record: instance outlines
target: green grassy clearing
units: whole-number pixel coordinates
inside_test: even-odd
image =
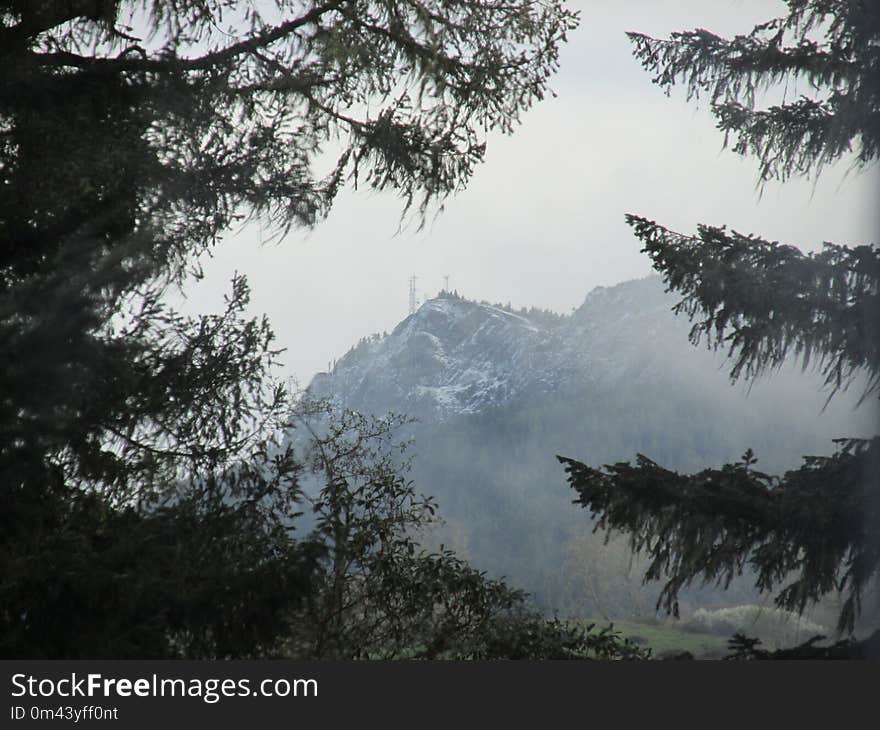
[[[614,629],[641,646],[651,648],[654,657],[659,658],[671,653],[689,652],[697,658],[720,658],[726,654],[728,637],[705,633],[699,633],[682,630],[674,625],[648,621],[612,621]],[[583,619],[580,623],[586,624],[595,623],[595,630],[600,630],[609,624],[605,619]]]

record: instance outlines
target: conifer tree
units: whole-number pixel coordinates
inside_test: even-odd
[[[256,217],[280,233],[320,221],[343,184],[396,191],[416,218],[464,185],[483,156],[485,130],[512,131],[523,111],[545,95],[561,44],[577,19],[556,0],[496,2],[385,0],[65,0],[3,0],[0,4],[0,504],[0,651],[6,655],[160,656],[187,643],[167,640],[171,632],[213,638],[192,655],[246,655],[265,651],[306,581],[292,557],[289,569],[275,560],[297,552],[286,536],[285,499],[297,491],[297,463],[275,451],[268,437],[287,413],[284,391],[269,378],[277,354],[268,322],[243,317],[249,290],[241,278],[234,280],[224,313],[185,319],[165,305],[164,291],[198,268],[198,261],[234,222]],[[167,560],[159,534],[177,518],[197,531],[182,542],[211,548],[230,572],[210,585],[230,592],[229,612],[217,617],[171,608],[141,615],[163,566],[180,578],[186,561]],[[237,627],[255,567],[265,567],[263,584],[285,586],[266,607],[265,632],[226,639],[214,624]],[[65,635],[50,625],[72,614],[101,627],[106,613],[122,628],[98,649],[85,627]],[[226,541],[207,540],[218,520],[224,521]],[[113,594],[97,612],[90,594]],[[158,573],[144,570],[154,549]],[[178,511],[193,503],[192,520]],[[228,510],[231,495],[241,509]]]
[[[593,468],[560,456],[580,504],[598,517],[598,527],[629,532],[633,549],[644,551],[651,561],[645,580],[666,579],[660,603],[677,614],[679,589],[697,579],[725,585],[746,569],[753,571],[758,589],[774,592],[777,605],[799,611],[836,590],[845,595],[838,628],[847,634],[853,630],[864,591],[880,572],[880,436],[867,439],[842,439],[831,457],[806,457],[802,466],[776,478],[759,472],[750,449],[740,463],[689,475],[668,471],[641,454],[636,461]],[[864,0],[787,0],[788,14],[757,25],[749,34],[725,40],[705,30],[676,33],[662,40],[631,32],[635,55],[664,90],[683,83],[690,99],[708,98],[719,129],[734,153],[758,158],[760,181],[820,173],[824,166],[852,154],[857,167],[876,164],[880,132],[880,7]],[[822,372],[830,395],[848,387],[859,388],[865,405],[874,408],[880,380],[880,251],[875,245],[827,245],[817,254],[714,226],[700,226],[696,235],[684,235],[633,214],[626,218],[669,289],[683,296],[675,310],[694,321],[690,339],[725,350],[732,361],[731,378],[753,378],[778,367],[789,355]],[[761,93],[781,83],[806,86],[812,95],[761,107]],[[832,654],[864,656],[864,647],[843,643]],[[766,658],[740,637],[738,656]],[[820,656],[813,646],[803,656]]]

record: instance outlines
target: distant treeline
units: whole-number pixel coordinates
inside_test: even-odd
[[[550,326],[565,320],[567,316],[548,309],[533,307],[526,307],[514,308],[509,300],[506,304],[499,302],[492,303],[487,300],[472,300],[462,296],[455,290],[451,292],[443,290],[439,293],[437,298],[442,299],[453,299],[467,303],[485,306],[489,306],[522,316],[531,320],[545,325]]]

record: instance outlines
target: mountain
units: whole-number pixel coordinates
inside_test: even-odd
[[[855,408],[858,393],[838,395],[827,407],[819,378],[791,364],[775,375],[750,384],[730,384],[724,354],[688,342],[690,323],[670,311],[677,302],[656,276],[592,290],[578,309],[564,316],[536,309],[518,311],[445,293],[425,303],[389,334],[366,337],[309,385],[310,394],[362,412],[381,414],[391,411],[416,416],[414,478],[421,491],[436,496],[446,525],[435,538],[453,546],[479,567],[532,591],[539,605],[581,615],[600,612],[619,615],[643,612],[652,591],[636,590],[637,576],[621,575],[620,557],[627,547],[592,538],[590,516],[576,508],[554,455],[565,454],[595,465],[631,459],[642,452],[669,469],[693,470],[737,460],[748,447],[756,451],[762,469],[774,473],[797,465],[804,454],[831,453],[833,437],[872,434],[877,412]],[[743,600],[752,598],[746,580],[733,594],[695,590],[684,597],[701,606],[721,606],[739,591]]]
[[[686,336],[687,328],[669,316],[669,302],[658,279],[654,278],[593,290],[573,315],[566,317],[536,310],[516,312],[499,305],[470,301],[446,292],[422,305],[419,310],[401,322],[390,335],[365,337],[337,362],[332,372],[317,374],[309,391],[366,412],[398,411],[413,414],[427,421],[442,422],[456,415],[479,413],[523,397],[553,393],[566,384],[601,380],[609,384],[626,377],[647,376],[661,364],[658,359],[667,335]]]
[[[371,412],[397,411],[419,416],[423,420],[441,422],[455,415],[480,412],[505,403],[544,379],[550,385],[552,375],[546,370],[552,365],[546,356],[541,357],[542,345],[551,339],[554,328],[536,323],[526,317],[498,307],[469,301],[450,295],[442,295],[423,304],[417,312],[406,319],[388,336],[366,338],[339,360],[331,373],[317,375],[309,388],[313,394],[330,397],[356,409]]]

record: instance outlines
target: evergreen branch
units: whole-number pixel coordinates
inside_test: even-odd
[[[644,580],[667,579],[657,605],[678,616],[678,592],[697,578],[725,587],[748,566],[754,571],[757,589],[770,592],[789,582],[775,597],[778,607],[799,612],[833,590],[845,591],[847,596],[839,620],[840,631],[852,631],[863,588],[880,569],[880,436],[869,440],[841,440],[838,452],[830,457],[806,457],[803,465],[778,480],[753,470],[754,456],[748,451],[743,462],[686,476],[667,470],[640,454],[635,465],[625,462],[594,469],[568,457],[556,457],[564,465],[569,483],[579,496],[576,502],[600,518],[596,528],[628,532],[633,551],[644,551],[651,561]]]
[[[751,378],[780,365],[792,353],[799,356],[805,369],[815,360],[832,394],[845,389],[862,373],[868,375],[862,399],[880,389],[880,248],[865,245],[853,248],[826,243],[821,252],[804,254],[795,248],[719,228],[699,225],[697,236],[687,236],[658,225],[653,221],[630,214],[626,218],[670,290],[684,295],[674,311],[698,319],[691,331],[691,340],[696,344],[704,335],[710,347],[725,346],[734,362],[730,378]]]
[[[868,638],[860,640],[849,637],[827,646],[817,645],[826,637],[822,636],[814,637],[797,646],[785,649],[769,650],[759,648],[760,640],[748,638],[739,632],[729,641],[730,654],[724,658],[728,660],[880,660],[880,631],[876,631]]]
[[[736,137],[734,152],[755,155],[761,164],[761,180],[808,173],[858,147],[858,163],[863,166],[875,158],[880,147],[880,47],[876,44],[880,31],[880,15],[875,4],[855,2],[790,1],[790,15],[757,25],[750,33],[727,40],[702,29],[672,34],[669,39],[656,39],[640,33],[627,34],[634,45],[634,55],[668,94],[677,83],[686,87],[688,100],[708,96],[720,129]],[[806,98],[757,111],[755,102],[761,92],[800,80],[812,90],[824,90],[824,98]]]
[[[824,165],[840,159],[851,151],[855,142],[857,146],[857,164],[864,166],[875,158],[880,150],[880,134],[866,134],[865,129],[880,129],[880,111],[875,111],[868,120],[854,111],[860,104],[851,94],[839,93],[822,102],[803,97],[793,103],[770,107],[765,110],[752,110],[736,102],[727,102],[713,106],[718,128],[725,133],[725,145],[730,144],[731,136],[735,139],[731,149],[740,156],[752,155],[760,161],[760,180],[765,181],[775,178],[784,180],[793,174],[807,174],[814,168],[819,172]]]
[[[84,56],[71,52],[29,53],[32,61],[39,65],[49,67],[68,67],[112,73],[129,72],[175,72],[206,71],[231,62],[242,55],[253,53],[282,39],[302,27],[315,22],[328,13],[338,9],[347,0],[335,0],[316,7],[302,15],[223,48],[194,58],[187,58],[169,54],[161,58],[132,57],[125,53],[114,58],[90,56]]]

